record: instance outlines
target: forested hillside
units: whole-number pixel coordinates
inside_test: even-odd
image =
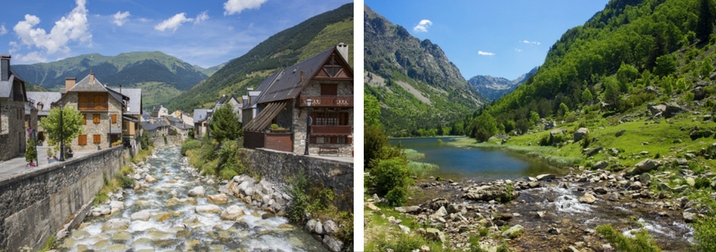
[[[365,11],[365,84],[366,94],[377,98],[381,105],[381,120],[388,134],[394,136],[412,136],[441,134],[447,123],[479,107],[485,99],[469,85],[458,69],[447,57],[439,46],[427,40],[422,41],[414,37],[403,27],[392,23],[366,6]]]
[[[244,55],[232,60],[203,82],[184,93],[170,103],[168,107],[190,111],[195,108],[208,107],[222,94],[236,93],[240,95],[245,94],[247,87],[257,87],[263,79],[279,68],[291,66],[341,42],[349,44],[349,54],[353,56],[353,4],[347,4],[336,9],[311,18],[295,26],[275,34],[252,49]],[[352,56],[348,63],[352,64]]]
[[[533,78],[486,109],[485,119],[495,118],[497,127],[508,132],[514,129],[524,133],[541,118],[552,118],[576,120],[574,112],[567,119],[568,111],[578,110],[588,105],[598,104],[619,114],[663,97],[659,95],[676,93],[684,91],[709,74],[712,63],[711,46],[716,40],[712,35],[715,11],[711,0],[612,0],[603,11],[596,13],[586,24],[568,30],[551,48],[545,62]],[[463,124],[472,125],[461,132],[475,137],[477,120],[470,119]]]

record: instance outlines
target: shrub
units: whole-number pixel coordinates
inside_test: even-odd
[[[405,203],[410,192],[407,187],[412,183],[407,165],[405,160],[400,158],[392,158],[390,159],[380,161],[376,167],[375,166],[371,172],[372,177],[372,184],[378,195],[384,195],[391,205],[399,206]]]
[[[133,188],[135,183],[134,179],[127,176],[121,174],[117,174],[116,177],[117,180],[122,188]]]
[[[597,227],[596,232],[605,237],[608,241],[616,246],[617,251],[627,251],[644,252],[661,251],[646,230],[641,230],[637,232],[634,232],[635,237],[631,238],[627,237],[620,232],[616,231],[611,225],[607,224],[608,225],[601,225]]]
[[[308,181],[302,170],[298,172],[300,173],[290,181],[290,185],[286,191],[292,196],[293,200],[287,211],[287,215],[290,221],[300,224],[304,223],[306,218],[305,213],[309,205],[308,200],[308,195],[305,193],[308,186]]]
[[[200,141],[192,139],[189,139],[182,145],[181,150],[181,154],[185,156],[186,156],[186,152],[189,150],[197,149],[201,148],[201,144],[202,145]]]
[[[217,155],[219,159],[216,169],[215,173],[219,175],[223,179],[230,179],[234,176],[245,173],[246,169],[243,160],[239,157],[238,144],[234,141],[225,141],[221,144],[221,148],[217,151]]]
[[[163,139],[165,145],[168,144],[167,138],[166,135],[162,135]]]

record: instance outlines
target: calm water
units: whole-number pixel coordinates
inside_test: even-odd
[[[436,137],[432,138],[399,138],[391,139],[390,142],[393,146],[401,142],[402,148],[413,149],[425,154],[425,158],[416,161],[436,164],[441,168],[430,173],[430,175],[445,178],[457,180],[469,179],[479,181],[483,181],[499,179],[520,179],[530,176],[534,176],[545,173],[562,174],[568,173],[568,169],[561,169],[548,165],[546,162],[507,151],[496,149],[484,149],[464,147],[456,147],[445,144],[438,144],[438,138],[445,143],[455,140],[450,137]]]

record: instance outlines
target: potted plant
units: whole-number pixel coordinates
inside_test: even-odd
[[[73,152],[71,148],[67,147],[66,153],[66,157],[68,158],[72,158],[74,153]]]
[[[271,124],[269,129],[270,129],[271,132],[275,132],[280,133],[289,131],[286,128],[278,126],[277,124]]]

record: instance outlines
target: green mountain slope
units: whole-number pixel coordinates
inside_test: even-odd
[[[278,68],[289,66],[306,59],[319,52],[343,42],[349,45],[349,55],[353,55],[353,4],[346,4],[334,10],[313,17],[295,26],[275,34],[252,49],[244,55],[229,62],[203,82],[197,85],[169,103],[168,107],[188,111],[201,107],[208,107],[218,97],[222,94],[236,93],[240,95],[245,94],[247,87],[257,87],[262,80]]]
[[[454,64],[446,56],[439,46],[427,40],[422,41],[410,35],[405,28],[392,23],[366,6],[365,11],[365,85],[366,93],[376,97],[381,104],[381,120],[389,135],[398,136],[423,135],[427,129],[436,129],[477,108],[483,103],[484,99],[475,89],[471,87]]]
[[[40,63],[29,65],[16,65],[12,67],[27,81],[49,89],[58,90],[64,86],[65,77],[76,77],[80,79],[93,72],[102,83],[110,86],[139,87],[151,87],[153,92],[144,92],[143,105],[146,109],[161,104],[165,104],[181,92],[190,88],[209,76],[197,70],[189,64],[175,57],[159,52],[130,52],[112,56],[105,56],[98,54],[89,54],[65,59],[49,63]]]

